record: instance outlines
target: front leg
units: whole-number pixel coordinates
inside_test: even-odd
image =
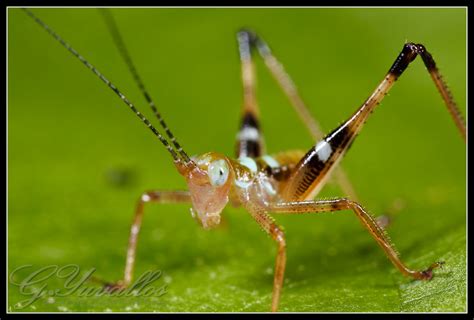
[[[270,211],[277,213],[289,213],[293,214],[330,212],[346,210],[352,210],[364,226],[384,251],[387,256],[391,261],[404,275],[409,276],[415,279],[421,279],[428,280],[433,277],[432,269],[442,266],[443,262],[436,262],[430,265],[427,269],[420,271],[411,270],[401,261],[397,252],[394,246],[390,241],[384,230],[379,225],[375,219],[358,203],[345,198],[338,198],[340,199],[327,200],[311,201],[289,202],[276,204],[271,206]]]
[[[112,288],[123,288],[129,286],[133,278],[133,274],[135,261],[138,237],[143,218],[145,203],[151,202],[162,203],[186,203],[191,201],[190,194],[188,191],[152,191],[143,193],[141,197],[138,200],[130,232],[128,245],[123,279],[114,284],[108,284],[107,287]]]

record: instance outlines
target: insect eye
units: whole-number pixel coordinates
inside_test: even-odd
[[[221,186],[227,181],[229,173],[229,169],[227,164],[225,160],[219,159],[221,160],[216,160],[210,163],[208,167],[208,174],[211,185],[216,186]]]

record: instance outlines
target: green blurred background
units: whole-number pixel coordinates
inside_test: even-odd
[[[315,117],[327,133],[354,111],[370,94],[387,71],[406,41],[422,42],[433,55],[464,115],[466,108],[466,8],[370,9],[190,9],[112,9],[136,65],[165,119],[189,154],[217,151],[232,156],[241,103],[240,70],[235,33],[242,26],[251,27],[263,36],[291,75]],[[165,149],[116,96],[20,9],[8,9],[8,271],[26,264],[39,266],[77,264],[84,271],[95,267],[97,277],[112,281],[122,276],[128,232],[136,200],[144,189],[185,189],[184,180],[177,174]],[[404,203],[388,230],[404,261],[413,268],[422,268],[439,259],[447,263],[430,282],[412,281],[401,276],[350,211],[335,214],[275,217],[286,229],[289,262],[279,311],[466,311],[466,149],[421,61],[412,64],[374,114],[342,163],[363,203],[375,216],[388,211],[395,201]],[[29,307],[18,309],[18,302],[25,299],[16,286],[9,285],[9,311],[268,311],[270,307],[275,246],[243,209],[225,209],[226,225],[210,233],[199,228],[189,215],[188,205],[148,205],[138,248],[136,274],[158,269],[164,273],[155,285],[168,285],[168,292],[160,297],[43,297]],[[97,9],[32,9],[40,17],[121,89],[148,117],[153,118],[114,45]],[[297,148],[307,149],[314,143],[263,65],[257,61],[258,93],[268,153]],[[327,185],[320,196],[341,196],[337,186]],[[48,288],[62,288],[63,279],[48,279]]]

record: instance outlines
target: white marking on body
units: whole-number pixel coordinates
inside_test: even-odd
[[[278,162],[272,157],[268,155],[265,155],[261,157],[265,162],[268,165],[272,168],[278,168],[280,166]]]
[[[276,195],[276,191],[273,187],[273,186],[268,180],[264,180],[262,183],[263,186],[265,190],[268,194],[272,196]]]
[[[255,160],[249,157],[240,157],[238,160],[240,164],[246,167],[251,170],[252,173],[256,173],[258,168],[256,163]]]
[[[237,179],[235,179],[235,185],[240,188],[244,189],[248,188],[251,184],[253,182],[249,181],[244,181]]]
[[[237,135],[237,139],[240,140],[258,141],[259,139],[259,133],[257,129],[252,127],[244,127]]]
[[[151,198],[150,197],[148,194],[143,194],[142,196],[142,200],[143,202],[147,202],[150,201]]]
[[[344,152],[337,157],[335,161],[326,174],[323,178],[305,198],[304,200],[313,200],[321,190],[326,183],[329,178],[334,170],[338,165],[342,159],[344,154]]]
[[[322,162],[326,162],[329,158],[332,152],[332,149],[329,143],[324,140],[322,140],[316,144],[315,151],[318,156],[318,157]]]

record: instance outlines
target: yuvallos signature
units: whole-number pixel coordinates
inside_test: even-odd
[[[110,291],[103,286],[99,287],[92,287],[85,284],[92,276],[96,269],[92,268],[80,275],[80,267],[75,264],[69,264],[64,266],[52,265],[45,266],[36,269],[31,265],[24,265],[15,269],[10,273],[9,280],[11,284],[18,286],[20,294],[29,298],[18,302],[14,306],[15,309],[22,309],[31,305],[39,299],[45,297],[64,297],[73,295],[83,297],[95,297],[104,295],[117,297],[142,296],[151,296],[158,297],[167,293],[167,283],[157,287],[150,285],[162,276],[162,270],[147,271],[142,274],[132,283],[127,288],[117,289]],[[62,288],[50,288],[47,280],[55,277],[64,281]],[[31,271],[19,281],[19,273],[23,273]]]

